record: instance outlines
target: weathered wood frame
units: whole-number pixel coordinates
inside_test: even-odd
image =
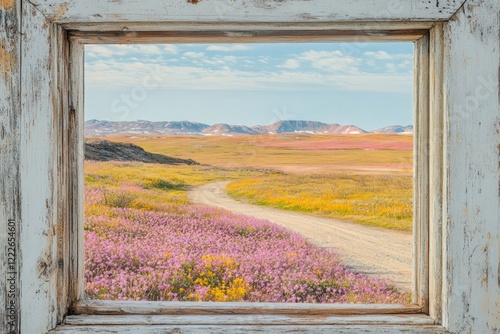
[[[415,197],[417,204],[415,208],[415,247],[414,297],[415,305],[410,306],[366,305],[351,306],[339,305],[320,306],[316,305],[301,306],[297,305],[263,304],[258,305],[240,303],[227,306],[220,306],[209,303],[148,303],[101,302],[84,300],[83,287],[83,268],[80,261],[75,261],[70,274],[74,283],[70,288],[73,314],[107,315],[121,309],[124,323],[131,315],[167,315],[183,313],[187,315],[195,315],[201,313],[223,314],[231,310],[232,314],[286,315],[297,314],[304,316],[321,313],[330,315],[401,314],[412,314],[407,319],[425,323],[424,318],[414,315],[428,311],[428,220],[427,211],[429,198],[427,194],[429,185],[428,172],[429,158],[428,149],[429,105],[428,101],[429,77],[429,34],[436,24],[421,22],[410,27],[372,23],[369,32],[350,30],[348,25],[339,26],[323,24],[319,26],[312,24],[299,30],[292,24],[270,25],[260,25],[259,30],[245,25],[206,26],[200,25],[194,27],[169,25],[168,30],[156,31],[157,27],[140,27],[146,30],[129,33],[110,31],[93,32],[80,30],[68,33],[70,47],[69,108],[73,116],[67,130],[77,129],[62,151],[77,152],[70,160],[74,163],[70,169],[73,176],[68,178],[70,192],[63,197],[72,202],[67,207],[73,209],[72,225],[78,227],[69,238],[70,249],[77,251],[74,259],[83,258],[83,207],[83,165],[82,161],[83,133],[82,129],[83,119],[83,44],[120,43],[165,43],[264,42],[269,41],[273,42],[352,41],[356,42],[379,41],[415,41],[417,45],[415,51],[416,61],[415,92],[416,135],[418,139],[415,146],[415,172],[416,178]],[[82,318],[71,317],[70,322]],[[430,326],[432,322],[429,317],[426,324]],[[110,321],[105,316],[102,321]]]
[[[18,290],[12,300],[6,289],[0,289],[0,298],[6,307],[13,300],[19,307],[15,326],[9,325],[3,308],[0,332],[42,333],[52,329],[58,333],[134,331],[141,334],[179,329],[194,332],[238,332],[262,330],[277,333],[300,329],[312,333],[342,331],[346,333],[379,332],[395,333],[409,331],[417,333],[454,332],[498,332],[500,307],[495,297],[499,294],[498,228],[500,199],[498,169],[499,125],[498,82],[484,80],[499,63],[498,0],[398,1],[336,1],[334,8],[329,0],[188,1],[180,0],[161,3],[151,0],[108,1],[44,0],[36,2],[4,0],[0,4],[0,64],[3,70],[0,82],[1,131],[3,163],[0,167],[2,190],[0,224],[5,231],[8,219],[18,225]],[[81,196],[82,180],[82,43],[151,42],[176,41],[181,41],[328,40],[416,40],[416,139],[415,246],[415,307],[319,306],[251,305],[247,304],[219,306],[146,303],[142,305],[82,302],[82,269]],[[481,112],[470,111],[471,95]],[[95,315],[66,316],[71,310]],[[5,262],[8,255],[0,248],[0,258]],[[480,65],[473,69],[466,61],[474,61]],[[2,235],[2,245],[7,245],[6,237]],[[1,266],[2,278],[8,272]],[[64,320],[67,325],[54,328]],[[476,135],[483,128],[483,137]],[[466,161],[469,168],[460,168]]]

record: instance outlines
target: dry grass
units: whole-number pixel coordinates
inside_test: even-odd
[[[361,149],[323,149],[321,143],[329,143],[350,138],[357,143],[393,141],[400,142],[405,145],[412,142],[412,136],[370,134],[364,135],[321,135],[299,134],[277,134],[273,135],[239,136],[229,137],[207,136],[161,136],[149,135],[117,136],[105,137],[110,140],[134,143],[151,152],[187,159],[193,159],[203,164],[208,164],[218,166],[247,166],[281,168],[286,169],[292,165],[298,169],[302,167],[316,167],[316,172],[322,168],[327,172],[338,169],[359,171],[359,170],[382,171],[389,170],[410,173],[413,156],[411,150],[400,150],[378,149],[369,150]],[[301,142],[305,144],[295,147],[286,147],[290,142]]]
[[[117,207],[127,207],[150,210],[159,210],[166,211],[173,206],[188,203],[186,190],[191,187],[221,180],[234,180],[262,175],[268,172],[241,168],[222,168],[202,166],[174,166],[158,164],[148,164],[136,162],[92,162],[86,161],[84,166],[85,174],[85,186],[87,190],[97,189],[105,198],[109,205]]]

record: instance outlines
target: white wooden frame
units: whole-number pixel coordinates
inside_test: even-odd
[[[498,15],[500,4],[497,0],[395,0],[391,2],[375,0],[252,0],[202,1],[106,0],[42,0],[38,1],[4,0],[0,3],[0,86],[1,192],[0,225],[5,232],[13,226],[15,257],[9,256],[10,235],[2,233],[0,254],[2,283],[9,282],[0,292],[3,305],[0,332],[44,333],[53,329],[54,333],[102,332],[113,333],[127,330],[138,333],[175,332],[221,332],[234,333],[251,331],[323,333],[337,331],[348,333],[373,332],[456,333],[469,332],[494,333],[499,331],[499,293],[500,279],[499,242],[500,200],[498,164],[500,137],[498,70],[500,61]],[[140,306],[78,301],[82,295],[80,284],[82,235],[76,222],[82,220],[78,193],[82,191],[81,114],[82,42],[159,42],[181,40],[297,40],[372,40],[376,39],[417,40],[416,54],[417,140],[415,215],[418,222],[415,232],[416,262],[414,299],[420,305],[414,308],[350,306],[227,305],[223,306],[148,303]],[[70,310],[101,315],[66,316]]]

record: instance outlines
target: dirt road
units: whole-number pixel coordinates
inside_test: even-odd
[[[349,223],[338,220],[318,217],[310,215],[286,211],[244,203],[234,200],[227,195],[225,189],[228,182],[216,182],[195,188],[188,192],[191,202],[219,207],[233,212],[267,220],[301,234],[320,247],[333,249],[342,256],[344,263],[354,270],[378,277],[391,277],[397,286],[406,289],[411,289],[412,247],[412,235],[396,231],[370,227]]]

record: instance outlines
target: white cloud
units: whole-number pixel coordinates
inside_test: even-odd
[[[283,64],[278,66],[278,67],[283,68],[292,69],[296,69],[300,67],[300,62],[296,59],[287,59]]]
[[[222,66],[227,66],[227,62],[222,59],[218,58],[213,58],[211,59],[203,59],[203,63],[207,65]]]
[[[233,64],[237,62],[238,61],[238,57],[232,56],[226,56],[222,57],[223,60],[230,63],[234,63]]]
[[[267,64],[269,63],[269,57],[260,56],[258,60],[260,63]]]
[[[345,74],[341,75],[331,76],[328,80],[335,80],[332,84],[343,90],[348,91],[382,92],[383,93],[411,93],[413,88],[413,79],[412,74],[408,74],[402,75],[398,73],[363,73],[356,75]]]
[[[106,64],[102,62],[98,62],[93,64],[88,64],[88,63],[85,65],[86,71],[94,71],[99,72],[106,71],[110,69],[109,65]]]
[[[240,51],[244,51],[251,50],[251,47],[246,45],[240,44],[229,44],[227,45],[213,45],[209,46],[204,50],[211,51],[218,51],[227,52]]]
[[[338,73],[298,70],[288,71],[273,71],[238,70],[233,67],[228,67],[223,59],[213,60],[200,59],[200,61],[208,61],[215,62],[219,67],[210,69],[202,66],[182,66],[170,64],[157,64],[136,62],[132,63],[117,62],[112,60],[102,60],[96,63],[86,64],[86,84],[95,87],[130,87],[139,86],[149,78],[154,78],[155,82],[159,82],[159,88],[170,89],[188,89],[253,90],[284,90],[322,90],[388,92],[409,93],[412,89],[412,73],[403,74],[387,73]]]
[[[162,45],[162,48],[156,45],[87,45],[86,48],[87,55],[92,56],[90,57],[109,58],[115,56],[143,55],[163,55],[166,53],[173,54],[177,52],[175,45]]]
[[[350,56],[345,55],[340,51],[320,51],[310,50],[299,55],[297,59],[309,62],[313,68],[331,72],[348,72],[353,73],[358,71],[357,65],[361,63],[361,59]]]
[[[86,45],[85,50],[87,55],[93,57],[109,57],[113,56],[113,52],[110,48],[106,46],[96,45]]]
[[[200,52],[186,52],[185,51],[184,56],[191,58],[202,58],[204,55],[204,53]]]
[[[176,54],[178,53],[178,49],[177,46],[171,44],[167,44],[162,46],[164,52],[165,52],[169,54]]]
[[[405,60],[401,62],[390,62],[385,64],[385,66],[386,70],[390,73],[403,72],[412,73],[413,69],[413,64],[410,60]]]
[[[164,51],[161,50],[158,46],[154,45],[137,45],[136,47],[135,45],[134,51],[138,49],[141,54],[154,55],[162,55]]]
[[[207,65],[216,66],[228,66],[232,64],[237,64],[240,59],[239,57],[231,56],[214,56],[216,57],[206,58],[202,59],[202,63]]]
[[[385,65],[386,70],[390,73],[394,73],[397,72],[397,65],[393,63],[389,63]]]
[[[88,45],[86,49],[87,60],[86,65],[86,84],[95,87],[134,87],[142,84],[147,77],[154,76],[160,84],[160,88],[171,89],[271,90],[275,89],[298,90],[368,91],[373,92],[397,92],[412,93],[412,56],[408,54],[390,54],[384,51],[374,52],[366,52],[361,56],[355,57],[339,51],[323,51],[311,50],[295,55],[289,55],[290,58],[273,68],[268,64],[275,64],[276,59],[267,55],[250,56],[244,53],[239,56],[232,54],[218,54],[208,57],[206,53],[196,50],[184,52],[176,57],[165,57],[165,54],[179,53],[180,49],[175,45]],[[205,50],[224,51],[249,49],[245,44],[209,45]],[[380,73],[366,73],[361,64],[370,66]],[[128,58],[115,57],[124,55]],[[238,68],[235,64],[242,64]]]
[[[385,51],[378,51],[374,52],[370,51],[366,51],[368,52],[364,52],[364,55],[378,60],[392,60],[405,59],[409,60],[413,59],[413,55],[411,54],[390,54]]]
[[[408,68],[413,66],[413,63],[409,60],[404,60],[402,63],[398,64],[398,67],[403,68]]]

